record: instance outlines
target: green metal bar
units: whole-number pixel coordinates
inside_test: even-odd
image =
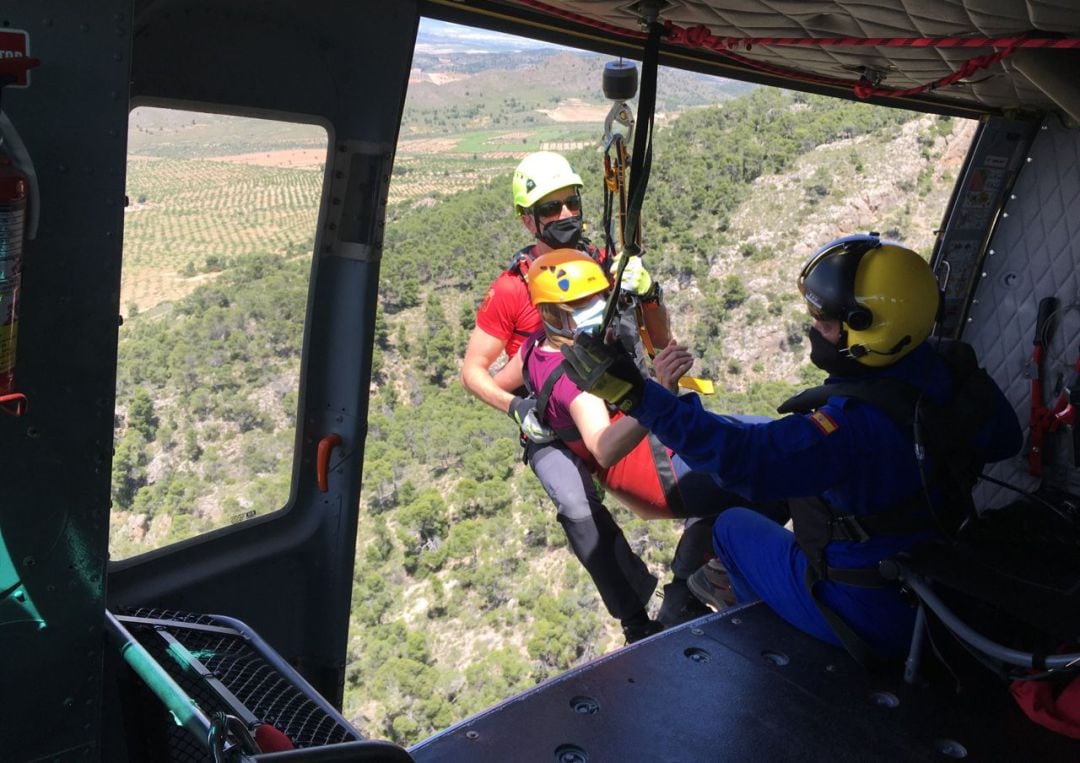
[[[165,670],[116,618],[111,612],[105,611],[107,630],[124,659],[162,702],[178,724],[186,729],[193,735],[209,750],[210,721],[183,690]]]
[[[236,716],[246,727],[251,727],[260,721],[253,714],[204,664],[174,636],[162,628],[157,633],[167,644],[167,650],[169,654],[185,672],[191,671],[209,686],[229,707],[232,715]]]
[[[7,548],[2,531],[0,531],[0,625],[27,621],[35,623],[38,629],[46,628],[46,623],[35,606],[29,592],[23,583]]]

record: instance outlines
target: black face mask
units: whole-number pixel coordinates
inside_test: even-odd
[[[553,249],[570,248],[576,248],[582,237],[583,229],[583,218],[579,215],[555,220],[543,227],[538,238]]]
[[[808,333],[811,347],[810,361],[817,367],[825,371],[831,376],[854,377],[865,375],[872,369],[859,363],[848,354],[846,349],[842,349],[847,343],[847,336],[845,331],[841,336],[840,342],[836,345],[831,344],[816,328],[811,327]]]

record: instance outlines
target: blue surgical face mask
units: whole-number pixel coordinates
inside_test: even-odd
[[[573,319],[575,326],[575,333],[599,327],[602,322],[607,300],[601,295],[596,295],[586,304],[571,311],[569,316]]]

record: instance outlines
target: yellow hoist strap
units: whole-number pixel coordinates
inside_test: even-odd
[[[679,379],[678,386],[681,388],[686,389],[706,395],[710,395],[715,394],[715,387],[713,381],[706,378],[685,376]],[[655,349],[645,328],[640,312],[640,305],[638,305],[638,327],[641,338],[649,358],[651,361],[655,356]]]
[[[714,384],[711,379],[696,377],[685,376],[679,379],[678,384],[680,388],[686,389],[706,395],[716,394]]]

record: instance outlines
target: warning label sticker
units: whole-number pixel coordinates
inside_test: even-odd
[[[10,85],[16,87],[28,87],[30,79],[29,65],[29,34],[22,30],[4,28],[0,30],[0,77],[6,74],[13,75],[17,78]]]

